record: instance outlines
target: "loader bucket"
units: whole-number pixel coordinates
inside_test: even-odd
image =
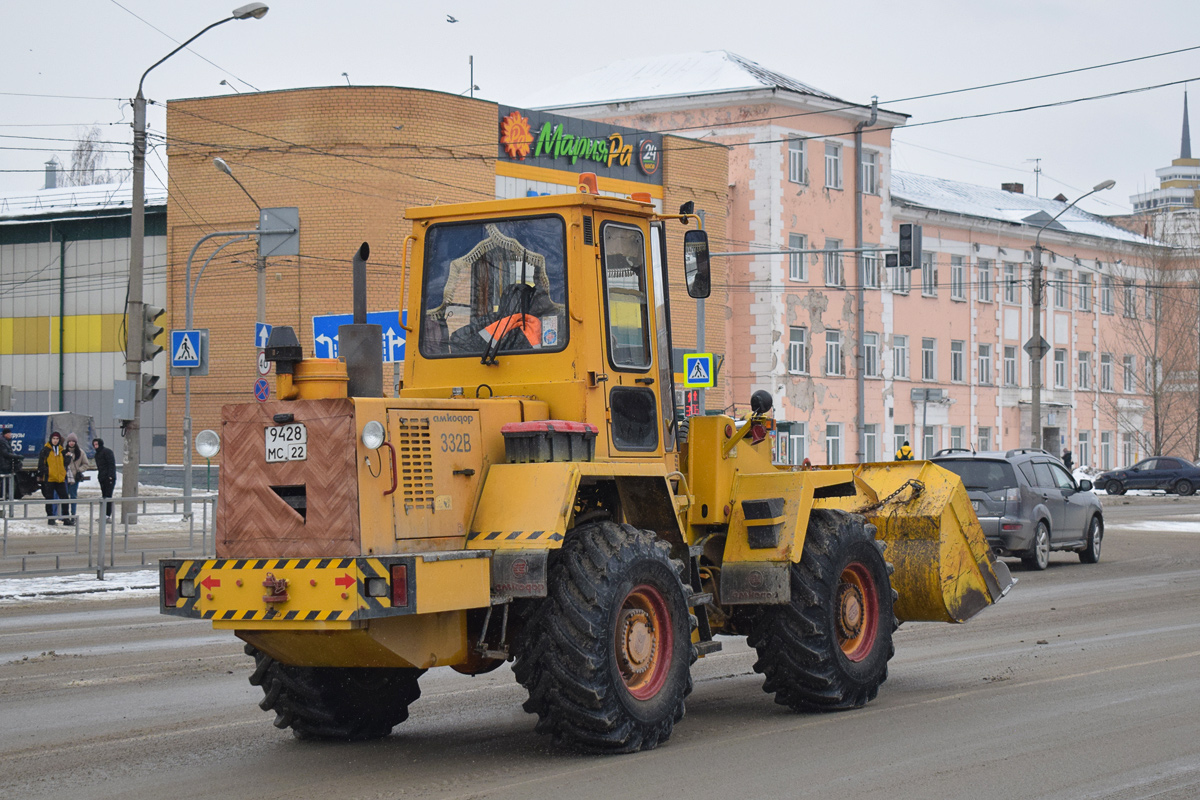
[[[877,529],[876,538],[887,546],[883,555],[895,567],[891,582],[898,595],[894,608],[898,620],[963,622],[998,600],[1015,584],[1006,565],[994,559],[960,477],[928,461],[910,461],[853,465],[857,494],[852,497],[821,498],[814,505],[863,514]]]

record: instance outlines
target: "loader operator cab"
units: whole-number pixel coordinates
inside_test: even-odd
[[[421,359],[437,369],[437,377],[405,385],[424,394],[449,379],[468,396],[524,395],[547,400],[552,416],[605,426],[609,456],[648,456],[675,450],[675,416],[665,222],[695,218],[690,209],[663,218],[642,202],[581,197],[565,206],[547,197],[525,202],[514,200],[514,216],[435,220],[425,227],[421,249],[419,350]],[[706,233],[688,229],[683,250],[684,278],[691,297],[707,297],[710,287]],[[570,373],[575,387],[559,376]]]

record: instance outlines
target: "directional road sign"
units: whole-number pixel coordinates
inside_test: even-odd
[[[686,388],[709,388],[714,386],[713,353],[691,353],[684,356],[684,384]]]
[[[175,368],[198,368],[201,364],[201,332],[197,330],[172,330],[171,335],[171,366]]]
[[[269,337],[274,327],[264,322],[256,322],[255,327],[255,338],[254,345],[257,349],[262,350],[266,348]]]
[[[402,314],[397,310],[367,313],[367,324],[379,324],[382,329],[382,353],[385,364],[403,361],[405,354],[406,332],[401,326],[407,322],[407,311]],[[315,356],[323,358],[338,358],[338,328],[342,325],[353,324],[353,314],[313,316],[313,333]]]

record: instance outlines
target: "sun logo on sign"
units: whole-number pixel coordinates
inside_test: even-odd
[[[501,120],[500,127],[501,131],[500,142],[504,147],[505,151],[510,157],[524,160],[529,153],[533,138],[529,120],[517,111],[514,111]]]

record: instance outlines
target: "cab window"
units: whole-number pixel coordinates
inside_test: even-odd
[[[604,268],[605,309],[607,321],[609,358],[614,368],[643,371],[651,366],[651,346],[648,299],[645,238],[640,228],[613,223],[605,223],[602,229],[602,257]]]

